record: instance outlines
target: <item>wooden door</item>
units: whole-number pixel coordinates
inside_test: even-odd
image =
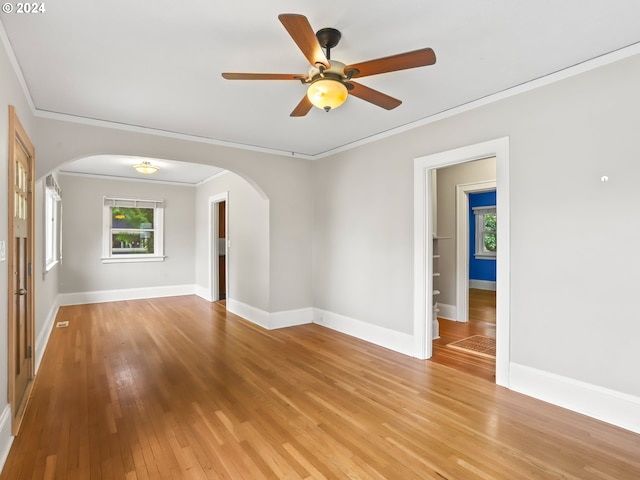
[[[34,148],[16,115],[14,108],[10,107],[9,136],[10,142],[9,151],[10,155],[9,166],[9,228],[10,234],[9,251],[10,267],[8,314],[9,324],[9,399],[13,414],[12,429],[14,435],[17,433],[29,395],[34,375],[33,355],[34,335],[34,309],[32,264],[33,258],[33,196]]]

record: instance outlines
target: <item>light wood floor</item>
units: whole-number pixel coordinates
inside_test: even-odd
[[[492,291],[476,289],[469,289],[469,307],[468,322],[458,322],[439,318],[440,332],[440,338],[433,341],[433,353],[431,361],[452,367],[457,370],[469,373],[495,383],[495,359],[485,357],[471,353],[467,353],[445,347],[450,343],[474,335],[482,335],[496,338],[496,292]]]
[[[197,297],[187,296],[68,307],[60,309],[57,320],[70,320],[69,328],[54,328],[20,432],[9,454],[0,480],[43,479],[248,479],[511,479],[640,479],[640,436],[518,394],[440,364],[410,358],[313,324],[267,332]]]

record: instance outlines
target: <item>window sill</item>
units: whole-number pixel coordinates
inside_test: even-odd
[[[474,254],[475,259],[478,260],[496,260],[497,256],[498,255],[488,255],[478,254]]]
[[[127,256],[122,258],[116,257],[102,257],[102,264],[117,263],[135,263],[158,262],[163,262],[166,256]]]

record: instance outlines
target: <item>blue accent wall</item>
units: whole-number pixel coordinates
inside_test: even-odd
[[[469,279],[474,280],[496,281],[496,263],[495,259],[476,259],[474,255],[475,251],[475,219],[473,207],[488,206],[496,206],[496,190],[478,193],[468,193],[469,205]]]

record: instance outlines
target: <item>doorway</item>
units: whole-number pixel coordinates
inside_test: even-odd
[[[32,276],[34,255],[34,214],[33,183],[35,168],[35,149],[18,118],[14,107],[10,105],[9,110],[9,223],[10,240],[8,247],[9,268],[8,317],[8,391],[12,417],[12,434],[17,435],[33,384],[34,374],[34,354],[33,350],[35,330],[34,319],[34,276]]]
[[[228,192],[224,192],[209,198],[209,236],[210,240],[209,257],[209,270],[210,298],[211,302],[225,301],[229,296],[229,227],[228,222],[229,210]]]
[[[218,212],[218,234],[217,238],[218,246],[218,300],[226,300],[226,230],[226,201],[217,202]]]
[[[500,195],[497,200],[497,212],[501,219],[497,231],[497,240],[500,247],[500,257],[497,264],[496,333],[496,384],[509,387],[510,341],[510,284],[509,279],[510,261],[509,146],[508,136],[494,140],[417,158],[414,162],[414,325],[415,357],[429,359],[432,353],[433,330],[431,326],[433,322],[432,294],[433,290],[433,230],[434,214],[431,210],[433,190],[432,179],[432,172],[438,168],[496,156],[496,185]]]
[[[456,250],[456,310],[457,314],[456,319],[461,322],[468,322],[469,300],[469,244],[470,231],[469,212],[469,194],[496,190],[496,181],[487,181],[456,185],[456,221],[457,225]]]

